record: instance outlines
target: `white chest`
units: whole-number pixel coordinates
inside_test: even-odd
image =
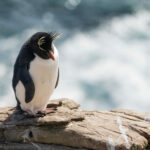
[[[30,63],[30,67],[29,71],[35,85],[35,96],[39,96],[39,93],[37,93],[39,90],[40,89],[41,96],[43,96],[50,92],[51,91],[55,88],[56,80],[57,80],[58,68],[58,56],[57,49],[54,49],[54,52],[55,60],[49,59],[43,59],[37,55],[35,53],[35,59]]]
[[[35,86],[38,86],[40,83],[40,85],[45,83],[49,83],[49,82],[54,80],[55,77],[58,69],[58,62],[55,58],[55,61],[54,61],[50,59],[46,60],[42,59],[38,56],[36,55],[35,59],[30,63],[30,67],[29,72],[34,82]]]
[[[54,52],[55,61],[51,59],[43,59],[37,55],[35,53],[35,59],[30,63],[30,67],[29,71],[31,76],[34,81],[35,86],[41,84],[39,85],[46,84],[46,82],[49,86],[50,82],[49,84],[50,81],[52,84],[53,80],[55,83],[55,78],[57,77],[58,69],[58,53],[56,48],[55,47]]]

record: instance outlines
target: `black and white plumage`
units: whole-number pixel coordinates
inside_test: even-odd
[[[53,40],[57,38],[59,36],[51,33],[39,32],[33,35],[29,40],[24,43],[16,60],[14,67],[13,81],[12,82],[13,87],[17,101],[17,105],[18,107],[32,115],[36,115],[37,113],[45,110],[50,97],[57,86],[59,77],[59,59],[58,52],[56,48],[53,43]]]

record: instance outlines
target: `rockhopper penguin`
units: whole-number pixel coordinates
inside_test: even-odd
[[[60,35],[56,34],[41,32],[37,32],[39,33],[36,33],[24,43],[20,51],[15,63],[14,67],[14,71],[12,83],[16,98],[17,102],[17,107],[26,112],[31,116],[38,116],[38,114],[45,114],[51,112],[55,111],[54,110],[53,108],[46,108],[50,97],[52,94],[55,88],[57,87],[59,78],[59,59],[58,52],[56,48],[53,43],[53,39],[54,41]]]

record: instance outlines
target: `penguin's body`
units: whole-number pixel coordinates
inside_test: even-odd
[[[37,113],[45,110],[50,97],[57,86],[58,82],[59,74],[59,59],[58,52],[52,41],[56,35],[50,35],[46,33],[39,32],[32,36],[23,46],[18,56],[14,67],[13,86],[13,87],[18,104],[18,107],[30,114],[32,115],[36,115]],[[43,39],[41,40],[46,39],[45,40],[44,44],[48,42],[48,46],[40,44],[39,40]]]

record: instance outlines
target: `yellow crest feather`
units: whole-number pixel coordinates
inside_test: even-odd
[[[61,38],[59,37],[63,34],[54,34],[52,37],[53,40],[55,40],[59,38]]]
[[[45,39],[44,41],[45,37],[44,36],[42,37],[38,40],[38,45],[40,49],[45,51],[41,46],[44,42],[45,44]]]

